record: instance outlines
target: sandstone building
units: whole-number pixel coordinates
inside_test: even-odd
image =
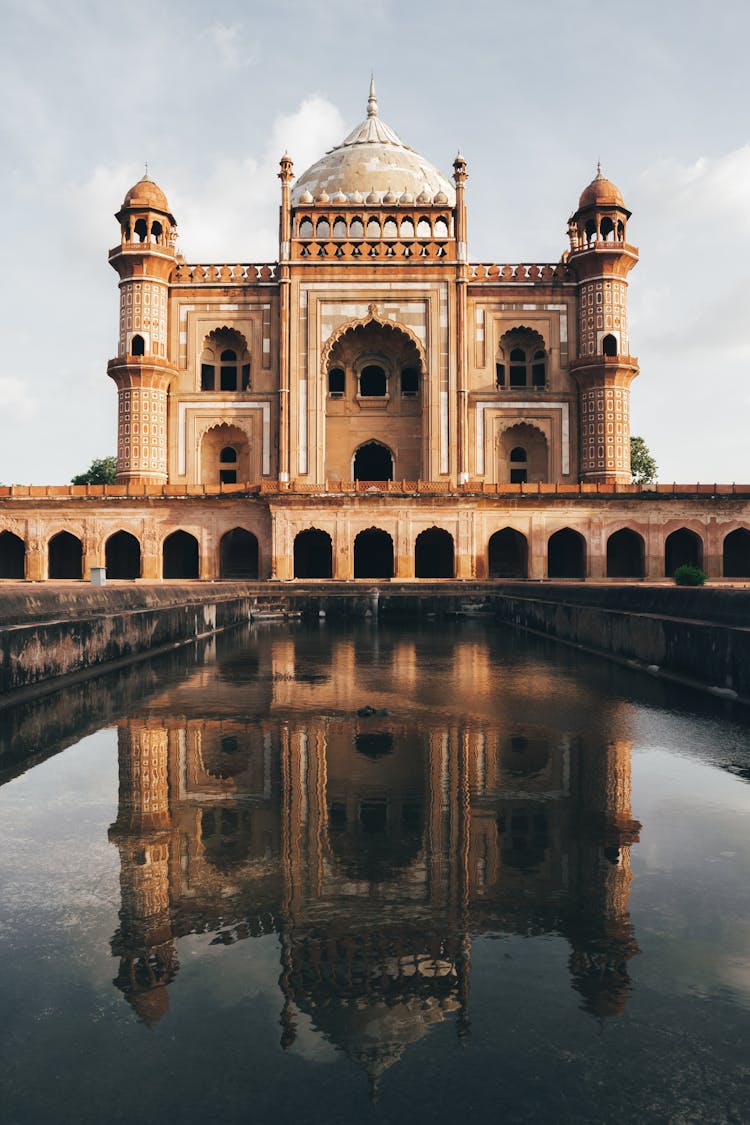
[[[117,353],[107,366],[118,392],[118,484],[105,490],[13,488],[0,495],[0,577],[82,578],[97,564],[115,578],[308,578],[665,577],[682,561],[702,565],[713,578],[750,576],[750,489],[732,485],[643,492],[629,483],[629,388],[639,369],[628,338],[627,279],[639,256],[628,235],[630,215],[619,189],[598,171],[568,221],[568,240],[557,263],[502,265],[469,261],[467,247],[466,163],[459,153],[448,179],[382,121],[372,85],[365,118],[344,140],[297,178],[288,155],[280,161],[281,202],[278,262],[257,264],[191,264],[176,247],[176,221],[163,190],[146,176],[127,192],[117,216],[121,238],[108,257],[119,277],[120,309]]]

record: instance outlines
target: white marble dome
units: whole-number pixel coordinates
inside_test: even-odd
[[[293,205],[305,204],[309,195],[318,200],[325,192],[330,198],[338,193],[345,195],[348,201],[354,202],[365,196],[381,202],[389,192],[400,196],[427,197],[431,200],[438,194],[444,196],[447,206],[455,206],[455,190],[453,184],[424,157],[401,141],[397,135],[378,115],[378,107],[373,83],[370,88],[366,118],[345,139],[299,176],[292,188],[291,197]]]

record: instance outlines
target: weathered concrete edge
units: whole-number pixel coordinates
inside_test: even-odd
[[[656,614],[641,614],[588,605],[498,594],[491,599],[496,618],[502,622],[571,646],[593,655],[605,657],[630,668],[675,681],[705,692],[750,705],[750,629]]]
[[[0,631],[0,709],[52,692],[73,683],[192,642],[197,639],[250,620],[255,600],[251,596],[227,599],[212,599],[106,614],[98,614],[71,620],[67,619],[10,626]]]

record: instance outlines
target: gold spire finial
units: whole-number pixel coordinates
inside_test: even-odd
[[[367,116],[370,117],[378,116],[378,105],[375,87],[374,75],[371,73],[371,79],[367,107]]]

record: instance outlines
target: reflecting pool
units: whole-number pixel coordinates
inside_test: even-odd
[[[462,1122],[739,1122],[748,1119],[747,1035],[750,1030],[750,742],[747,710],[663,684],[482,620],[415,624],[263,625],[218,638],[0,714],[0,1117],[4,1123],[97,1122]]]

